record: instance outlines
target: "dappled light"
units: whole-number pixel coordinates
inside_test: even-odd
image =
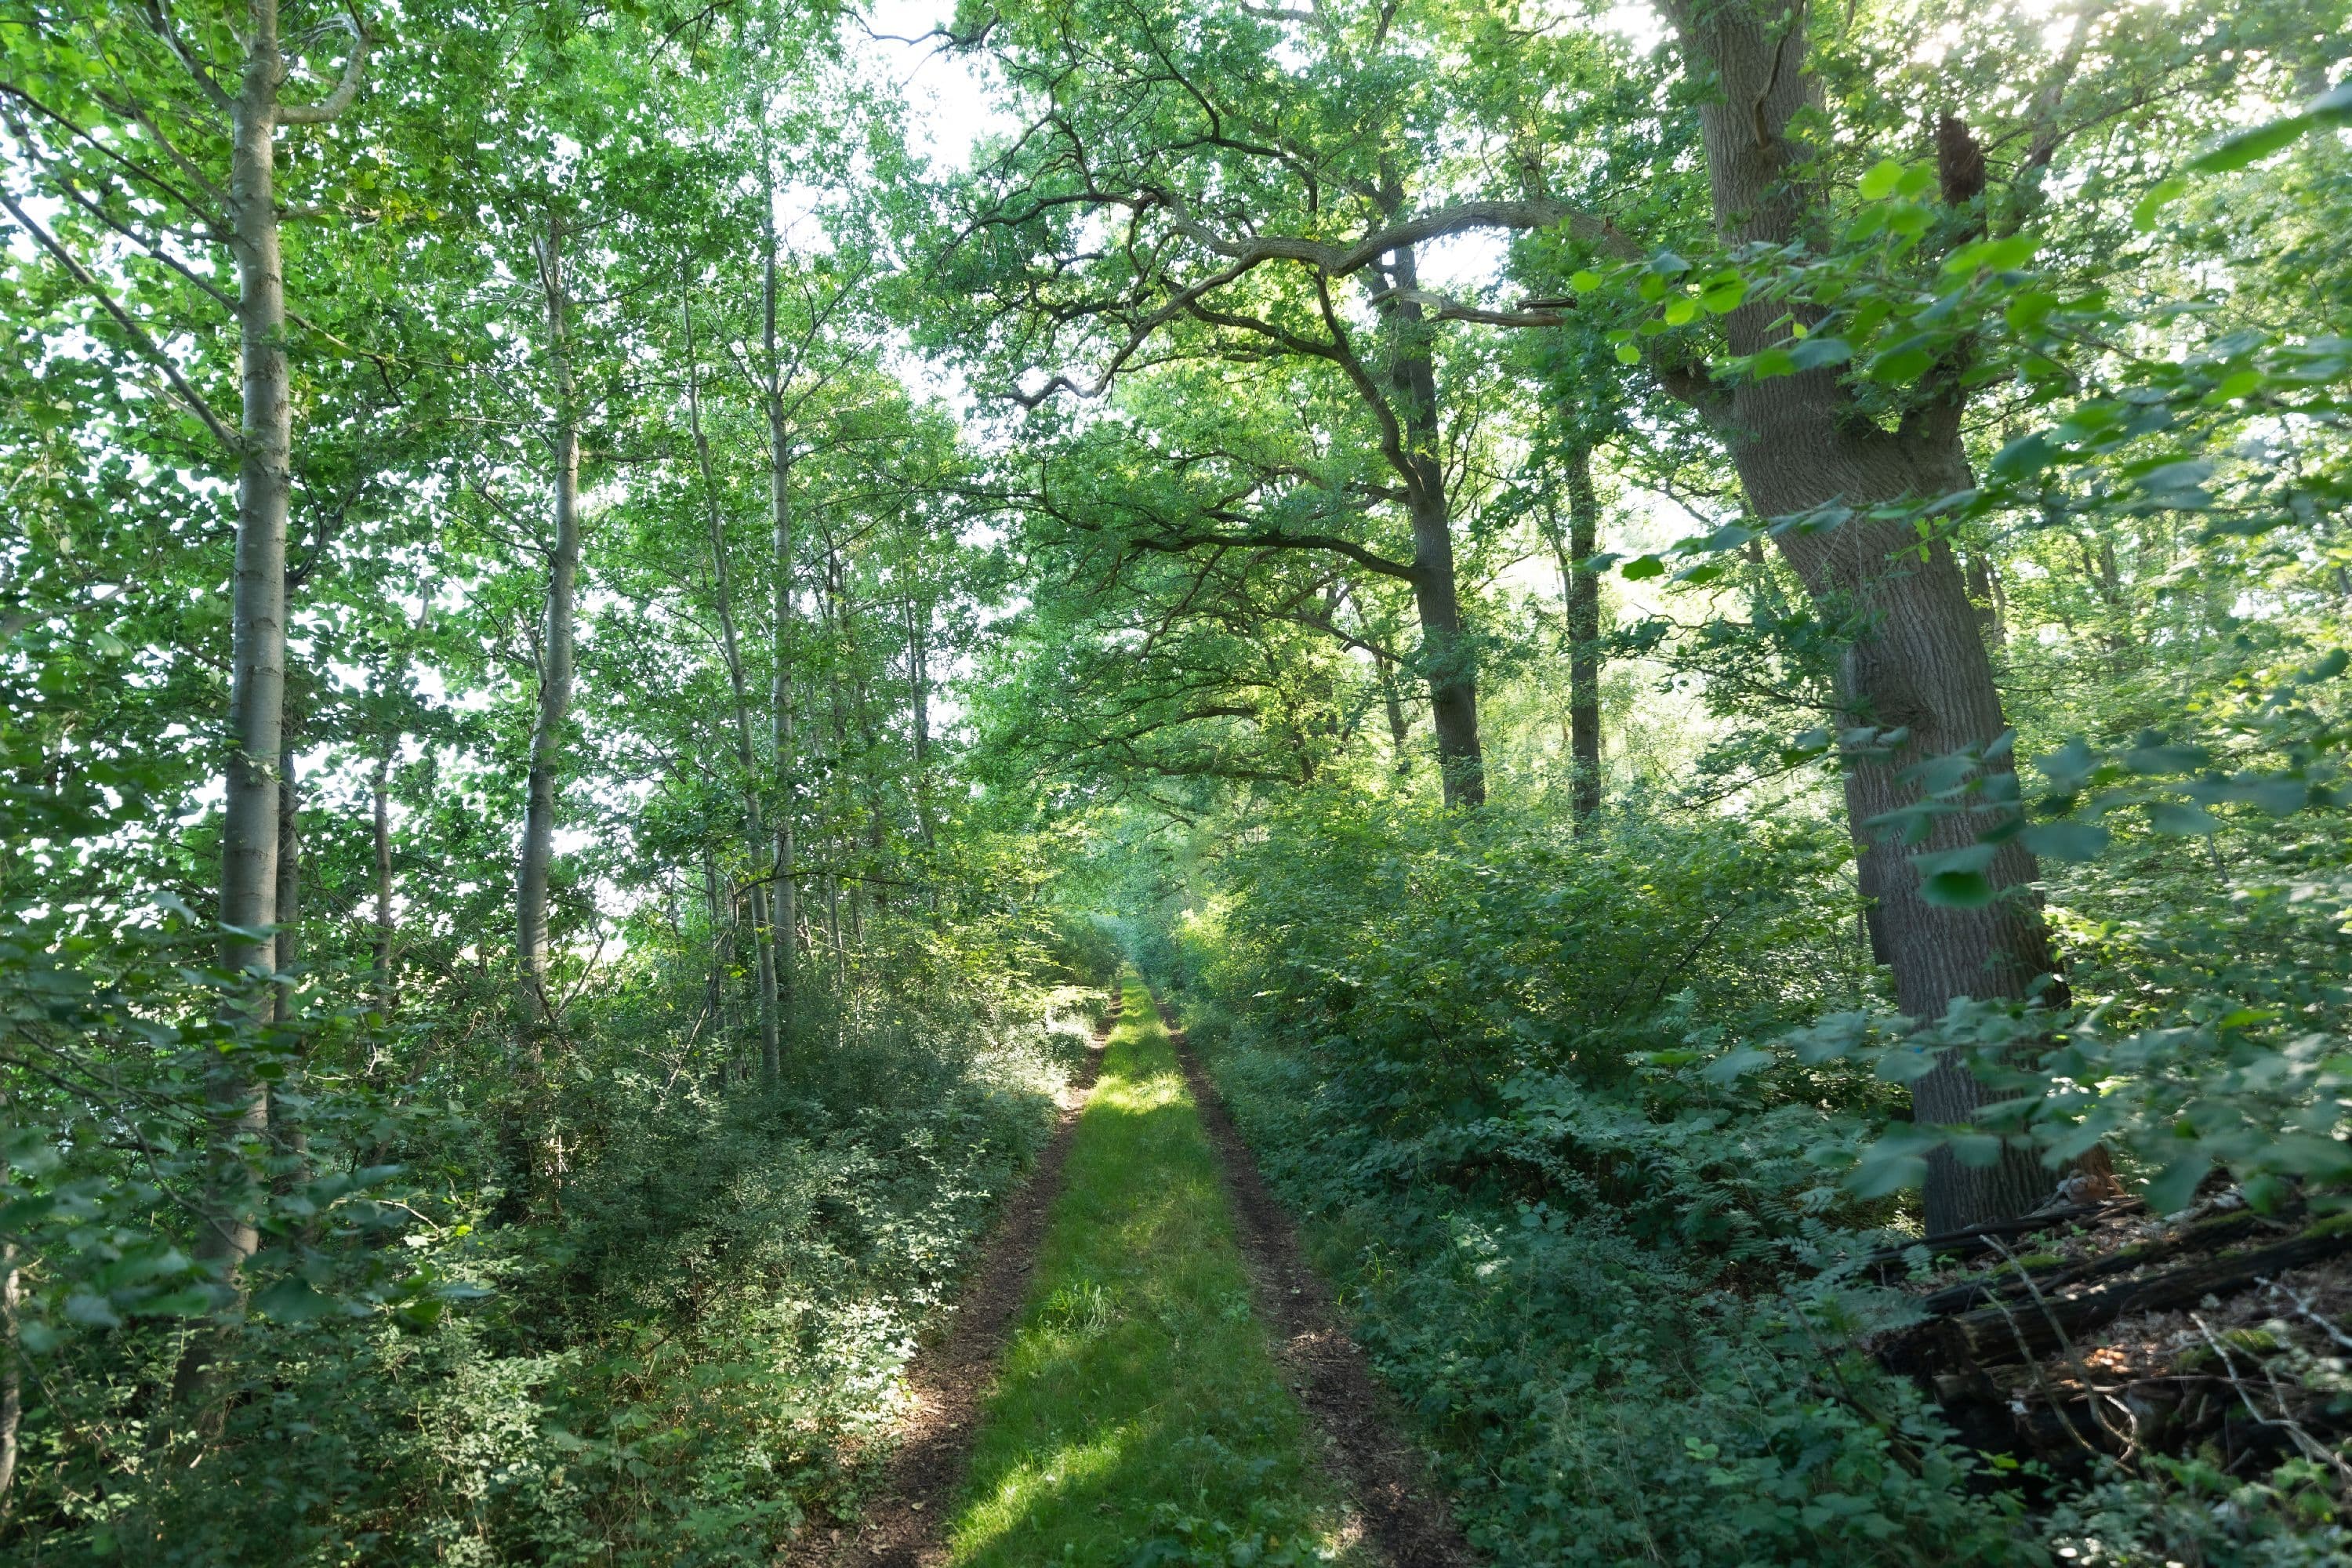
[[[2352,1546],[2352,0],[0,0],[0,1563],[10,1568],[2341,1568]]]

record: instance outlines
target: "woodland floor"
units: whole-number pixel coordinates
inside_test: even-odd
[[[919,1352],[908,1371],[909,1405],[878,1488],[857,1521],[815,1532],[793,1560],[807,1568],[1011,1568],[1013,1564],[1223,1562],[1237,1545],[1258,1561],[1447,1568],[1475,1563],[1317,1277],[1183,1038],[1165,1026],[1143,985],[1131,976],[1052,1143],[998,1224],[943,1334]]]

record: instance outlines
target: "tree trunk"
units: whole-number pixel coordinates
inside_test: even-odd
[[[394,969],[396,932],[393,907],[394,886],[389,817],[389,775],[392,755],[390,742],[376,759],[372,777],[374,893],[374,984],[379,1012],[389,1019],[398,1002]]]
[[[18,1249],[15,1242],[0,1243],[0,1525],[4,1527],[12,1507],[11,1495],[19,1453],[23,1381],[17,1324],[20,1288]]]
[[[771,700],[772,741],[778,809],[775,835],[774,922],[782,933],[782,949],[774,960],[781,1025],[788,1027],[793,1018],[800,917],[795,843],[798,795],[794,743],[794,661],[797,652],[793,523],[789,489],[793,447],[784,403],[778,320],[779,258],[772,195],[763,205],[764,269],[763,278],[764,342],[770,381],[765,402],[770,440],[770,480],[772,526],[773,658]]]
[[[911,733],[912,794],[917,814],[919,830],[927,851],[935,848],[935,833],[929,784],[929,756],[930,742],[929,717],[929,685],[928,626],[931,613],[931,604],[911,590],[907,597],[908,654]],[[936,885],[930,890],[936,906]]]
[[[1441,459],[1437,395],[1428,328],[1420,306],[1402,299],[1388,307],[1396,338],[1391,379],[1399,399],[1413,551],[1412,581],[1423,637],[1422,659],[1429,686],[1444,799],[1448,806],[1476,806],[1486,799],[1478,721],[1475,651],[1464,635],[1452,545],[1450,510]],[[1393,253],[1389,272],[1397,289],[1411,290],[1418,282],[1413,254],[1409,246]]]
[[[1599,811],[1601,800],[1600,668],[1600,575],[1585,564],[1598,551],[1599,503],[1592,478],[1591,448],[1580,446],[1570,452],[1567,474],[1570,523],[1565,574],[1567,629],[1570,642],[1571,809],[1580,828]]]
[[[1375,656],[1388,726],[1391,740],[1394,774],[1401,780],[1410,776],[1412,763],[1409,725],[1396,681],[1393,661],[1384,656]]]
[[[275,871],[275,932],[273,967],[282,976],[290,970],[299,953],[299,819],[296,757],[290,742],[281,750],[278,772],[278,849]],[[281,1026],[291,1023],[293,1002],[291,983],[282,980],[274,987],[273,1020]]]
[[[714,591],[730,688],[735,746],[742,783],[747,837],[755,859],[769,843],[760,799],[758,765],[753,745],[748,686],[732,606],[731,581],[721,509],[712,470],[708,438],[701,426],[690,299],[683,306],[688,360],[690,433],[696,451],[714,570]],[[761,1068],[763,1078],[772,1079],[780,1072],[779,1010],[773,930],[769,921],[765,881],[754,879],[749,889],[760,1009]]]
[[[280,757],[278,863],[277,867],[275,967],[282,976],[290,971],[298,957],[300,903],[300,860],[299,817],[295,754],[290,738]],[[268,1090],[268,1118],[273,1145],[291,1162],[289,1174],[278,1183],[279,1188],[310,1179],[308,1132],[299,1110],[289,1100],[289,1091],[298,1100],[304,1091],[308,1052],[299,1047],[284,1076]],[[292,981],[282,979],[275,985],[273,1017],[281,1031],[290,1031],[295,1017]]]
[[[276,773],[282,755],[287,607],[286,535],[290,489],[291,411],[283,342],[286,311],[274,177],[278,93],[285,75],[275,0],[253,0],[240,89],[232,105],[230,247],[237,277],[241,376],[240,453],[232,612],[232,668],[220,899],[223,966],[261,985],[275,959],[275,940],[266,932],[277,922],[279,786]],[[267,1094],[240,1051],[219,1053],[207,1087],[215,1134],[194,1256],[233,1290],[259,1242],[253,1213],[258,1194],[246,1150],[267,1133]],[[200,1390],[216,1333],[201,1328],[186,1341],[174,1377],[174,1392],[184,1399]],[[245,1005],[256,1023],[275,1005],[257,994]]]
[[[1865,824],[1919,797],[1898,775],[1913,761],[1996,741],[2007,729],[1979,622],[1950,550],[1939,541],[1923,552],[1909,524],[1856,520],[1825,532],[1778,534],[1783,554],[1813,597],[1841,619],[1855,614],[1867,629],[1846,660],[1847,723],[1908,730],[1894,760],[1850,757],[1844,788],[1877,948],[1893,971],[1901,1009],[1916,1019],[1936,1019],[1956,997],[2021,997],[2053,964],[2031,857],[2014,839],[1998,849],[1989,877],[2002,896],[1982,909],[1957,909],[1927,902],[1906,848]],[[1849,412],[1834,368],[1734,384],[1717,417],[1751,504],[1765,518],[1781,518],[1836,501],[1858,509],[1887,501],[1927,500],[1972,484],[1959,434],[1960,394],[1930,392],[1893,433]],[[1812,96],[1801,17],[1779,28],[1757,0],[1701,9],[1690,0],[1673,0],[1672,11],[1686,48],[1720,83],[1699,110],[1717,228],[1726,242],[1790,242],[1817,227],[1784,126]],[[1990,1169],[1964,1168],[1946,1153],[1932,1161],[1925,1198],[1927,1227],[1936,1233],[2030,1210],[2055,1184],[2031,1151],[2011,1149]],[[1913,1086],[1914,1115],[1924,1124],[1964,1121],[1985,1101],[1985,1089],[1961,1066],[1948,1060]],[[1748,354],[1769,344],[1785,305],[1759,296],[1724,318],[1732,353]],[[1944,816],[1915,851],[1938,851],[1974,843],[1977,826],[1961,816]],[[1985,764],[1995,772],[2012,768],[2006,756]]]
[[[550,959],[549,903],[557,785],[565,723],[573,690],[575,594],[581,551],[578,512],[579,447],[576,397],[570,351],[570,303],[563,273],[563,226],[551,212],[539,255],[556,403],[552,482],[556,539],[550,563],[541,642],[539,700],[530,742],[526,815],[520,858],[517,909],[518,1007],[527,1060],[541,1057],[551,1016],[545,987]]]

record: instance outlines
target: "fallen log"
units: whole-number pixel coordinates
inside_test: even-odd
[[[1922,1298],[1920,1305],[1933,1318],[1948,1317],[1994,1300],[2030,1301],[2033,1289],[2045,1292],[2165,1261],[2187,1252],[2209,1250],[2250,1237],[2264,1227],[2263,1218],[2246,1208],[2194,1222],[2171,1235],[2139,1243],[2097,1258],[2049,1262],[1963,1281]]]
[[[2242,1289],[2261,1279],[2352,1251],[2352,1217],[2322,1222],[2283,1242],[2204,1259],[2191,1266],[2070,1296],[2006,1300],[1928,1323],[1891,1339],[1878,1352],[1890,1370],[1912,1373],[1957,1366],[1987,1367],[2038,1359],[2120,1318],[2140,1312],[2167,1310],[2196,1304],[2204,1298]]]
[[[1884,1271],[1892,1267],[1906,1266],[1913,1250],[1923,1248],[1930,1258],[1970,1258],[1996,1252],[1995,1240],[2038,1233],[2069,1224],[2095,1222],[2139,1209],[2138,1200],[2128,1199],[2088,1205],[2071,1205],[1926,1237],[1882,1249],[1864,1258],[1864,1266]]]

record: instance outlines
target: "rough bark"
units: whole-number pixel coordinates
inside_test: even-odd
[[[1989,875],[2002,896],[1982,909],[1930,904],[1906,855],[1972,844],[1977,826],[1957,816],[1939,819],[1925,844],[1907,849],[1864,825],[1918,798],[1901,773],[1916,760],[1993,742],[2007,728],[1979,626],[1951,551],[1939,541],[1923,551],[1909,523],[1854,521],[1825,532],[1778,534],[1783,554],[1816,601],[1866,627],[1846,663],[1846,722],[1908,731],[1893,760],[1851,757],[1844,785],[1877,952],[1892,969],[1902,1010],[1918,1019],[1939,1017],[1957,996],[2019,997],[2053,966],[2031,856],[2014,840],[2000,849]],[[1851,411],[1832,368],[1736,384],[1710,405],[1756,511],[1775,519],[1836,503],[1859,509],[1890,501],[1925,501],[1972,484],[1960,437],[1961,395],[1948,384],[1923,389],[1916,407],[1892,432]],[[1814,217],[1783,128],[1811,94],[1801,14],[1772,13],[1751,2],[1706,6],[1674,0],[1670,9],[1689,55],[1714,68],[1720,87],[1699,110],[1716,223],[1726,242],[1785,242],[1810,234]],[[1970,1169],[1944,1155],[1931,1162],[1925,1217],[1931,1232],[2025,1211],[2054,1185],[2030,1151],[2011,1150],[1991,1168]],[[1964,1121],[1985,1100],[1981,1084],[1949,1060],[1914,1085],[1914,1114],[1924,1123]],[[1748,354],[1769,344],[1785,305],[1759,297],[1724,318],[1731,353]]]
[[[1390,375],[1398,403],[1413,551],[1411,579],[1423,637],[1421,658],[1431,695],[1432,713],[1445,800],[1450,806],[1474,806],[1485,803],[1486,786],[1478,724],[1475,651],[1465,635],[1455,577],[1449,500],[1441,462],[1438,399],[1428,324],[1407,293],[1418,286],[1412,247],[1397,250],[1388,268],[1397,295],[1386,308],[1397,340]]]
[[[554,423],[551,479],[555,535],[549,570],[541,645],[538,704],[530,742],[526,814],[520,856],[517,902],[518,1009],[526,1058],[541,1054],[550,1018],[546,985],[550,952],[548,908],[558,781],[565,725],[573,691],[575,594],[582,547],[578,515],[580,457],[578,420],[570,336],[571,303],[564,274],[564,228],[562,217],[551,213],[538,258],[546,310],[549,363],[553,375]]]
[[[1598,812],[1601,802],[1600,668],[1600,575],[1585,564],[1598,551],[1599,503],[1592,478],[1591,449],[1580,446],[1570,452],[1567,471],[1570,523],[1565,575],[1567,632],[1570,641],[1571,810],[1580,827]]]
[[[688,357],[689,431],[696,453],[712,559],[715,607],[720,622],[722,649],[730,680],[735,747],[742,784],[747,839],[756,857],[769,843],[760,795],[760,776],[752,737],[749,689],[733,609],[732,583],[721,510],[711,463],[709,445],[699,416],[699,384],[696,366],[690,300],[683,307]],[[774,940],[764,881],[754,879],[748,889],[753,931],[760,1013],[761,1069],[764,1078],[772,1079],[780,1072],[779,996]]]

